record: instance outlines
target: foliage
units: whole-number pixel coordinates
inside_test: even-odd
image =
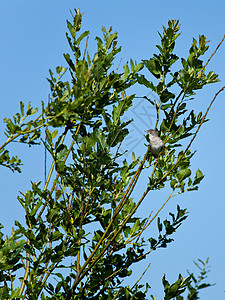
[[[174,299],[178,300],[182,300],[185,298],[184,297],[180,295],[185,291],[186,287],[188,287],[188,294],[186,299],[189,300],[195,300],[199,299],[198,295],[200,290],[207,287],[212,286],[212,284],[201,283],[206,279],[206,275],[209,271],[209,267],[207,266],[209,258],[207,258],[205,263],[200,259],[198,260],[201,265],[200,267],[199,264],[195,262],[195,264],[200,271],[201,271],[199,277],[198,275],[198,279],[195,277],[193,273],[189,273],[189,277],[185,279],[180,275],[177,281],[171,285],[169,283],[165,278],[164,274],[163,279],[162,281],[164,286],[165,297],[164,298],[165,300]],[[192,280],[194,283],[194,285],[192,285]]]
[[[204,176],[199,169],[194,175],[191,169],[191,160],[195,152],[191,151],[190,147],[200,128],[205,121],[207,113],[188,111],[188,102],[193,101],[196,91],[203,88],[206,84],[217,82],[217,75],[213,72],[205,73],[205,66],[201,58],[208,49],[206,37],[200,35],[198,41],[194,39],[189,51],[189,56],[185,59],[174,54],[175,42],[179,35],[180,26],[178,21],[170,20],[160,36],[161,44],[157,46],[159,53],[138,64],[132,61],[124,66],[121,73],[114,69],[114,62],[121,49],[117,44],[117,33],[103,28],[103,38],[96,37],[97,50],[93,57],[88,50],[89,31],[81,32],[82,14],[77,10],[72,23],[67,21],[68,30],[67,39],[72,52],[64,55],[68,67],[56,67],[56,76],[50,69],[50,78],[51,98],[46,105],[43,101],[41,113],[37,116],[38,108],[32,108],[30,102],[25,112],[24,103],[20,102],[20,113],[5,119],[7,140],[0,149],[0,164],[14,171],[21,172],[21,161],[17,156],[11,157],[6,147],[13,141],[25,143],[30,146],[42,144],[53,160],[46,182],[32,182],[31,189],[17,197],[25,212],[25,225],[15,220],[16,227],[10,237],[0,236],[0,294],[3,299],[146,299],[150,284],[145,287],[137,281],[132,287],[122,285],[124,278],[131,276],[133,264],[149,258],[150,253],[171,243],[173,234],[187,217],[187,212],[178,205],[176,213],[169,212],[171,220],[161,220],[158,214],[170,198],[182,193],[196,190]],[[148,144],[143,159],[133,157],[133,162],[129,162],[120,150],[120,145],[129,133],[128,126],[132,120],[123,121],[124,115],[128,116],[136,95],[128,95],[129,87],[140,84],[153,91],[157,97],[157,101],[144,97],[141,101],[147,101],[155,107],[157,119],[155,127],[159,129],[165,148],[156,160],[152,155]],[[189,290],[188,299],[197,299],[198,290],[208,285],[197,285],[195,276],[191,273],[186,280],[181,275],[172,285],[163,277],[165,299],[184,299],[181,295],[185,290]],[[136,211],[150,191],[162,189],[170,190],[168,198],[163,205],[151,220],[138,216]],[[141,173],[147,168],[150,175],[148,185],[142,189],[140,199],[132,199],[132,193]],[[142,234],[158,216],[159,236],[154,238]],[[157,82],[150,81],[140,72],[144,69]],[[19,286],[13,283],[21,273]],[[184,147],[181,141],[189,141],[188,146]],[[67,71],[68,81],[62,79]],[[177,66],[181,61],[181,70]],[[192,280],[196,285],[192,287]]]

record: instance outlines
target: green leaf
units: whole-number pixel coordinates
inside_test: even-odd
[[[53,232],[50,238],[51,241],[56,241],[62,238],[63,236],[64,235],[60,232],[58,231],[54,231],[56,232]]]
[[[199,184],[204,177],[203,173],[198,169],[196,172],[195,179],[194,177],[193,185],[195,185]]]
[[[124,80],[122,81],[126,81],[128,77],[130,71],[128,66],[126,65],[124,65],[123,69],[124,67],[124,74],[122,79]]]
[[[29,206],[30,205],[33,198],[33,193],[32,192],[28,190],[28,191],[25,192],[25,202],[26,206]]]
[[[122,100],[118,102],[118,106],[113,106],[113,110],[112,114],[114,123],[118,124],[117,123],[119,122],[120,118],[124,113],[126,111],[130,108],[132,104],[132,100],[134,97],[134,95],[130,95],[132,96],[127,96]]]
[[[21,100],[20,102],[20,105],[21,115],[24,116],[24,104]]]
[[[68,69],[61,66],[57,66],[56,69],[57,74],[60,74],[62,76],[66,71]]]
[[[148,88],[149,88],[154,91],[156,92],[156,88],[152,82],[147,80],[144,75],[138,75],[137,78],[138,83],[144,85]]]
[[[56,156],[57,160],[63,160],[66,155],[67,155],[68,151],[67,146],[62,144],[56,149]]]
[[[106,49],[109,49],[111,46],[113,42],[113,41],[117,39],[117,34],[115,31],[114,33],[109,35],[108,37],[107,35],[106,42]]]
[[[64,57],[68,64],[71,69],[75,72],[76,69],[74,64],[71,59],[69,54],[67,53],[68,54],[63,54]]]
[[[75,38],[76,33],[76,29],[67,19],[67,26],[69,30],[72,37]]]
[[[180,182],[181,182],[191,175],[191,170],[187,168],[185,169],[178,170],[180,171],[177,173],[177,177],[179,181]]]
[[[158,231],[161,232],[162,230],[162,222],[161,224],[160,219],[158,216],[157,223],[158,227]]]
[[[130,59],[130,63],[132,72],[135,72],[135,67],[134,63],[132,59]]]
[[[53,139],[57,136],[58,132],[58,130],[56,130],[52,132],[51,137]]]
[[[43,204],[42,200],[39,200],[37,204],[36,203],[30,212],[30,215],[33,216],[35,215],[37,211],[41,206]]]
[[[93,137],[96,142],[97,142],[100,147],[100,148],[103,152],[107,147],[107,145],[106,140],[104,135],[101,131],[97,131],[97,130],[93,132]]]
[[[176,184],[177,186],[177,182],[178,183],[176,179],[173,179],[170,181],[170,185],[173,190],[175,187]]]
[[[78,39],[77,37],[76,43],[78,47],[80,43],[88,34],[89,36],[89,31],[86,31],[82,33]]]
[[[162,67],[159,62],[156,58],[153,58],[149,60],[143,60],[144,65],[147,67],[147,68],[152,74],[153,75],[157,78],[159,79],[162,73]]]

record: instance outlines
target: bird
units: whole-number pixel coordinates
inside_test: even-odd
[[[146,131],[149,135],[149,139],[151,148],[151,151],[154,156],[154,157],[158,157],[159,154],[162,150],[164,146],[162,139],[160,138],[155,130],[151,129]]]

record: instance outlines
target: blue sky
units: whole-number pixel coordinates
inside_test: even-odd
[[[66,19],[70,19],[70,9],[79,8],[85,13],[83,19],[83,29],[91,31],[89,46],[94,52],[95,48],[94,37],[101,34],[101,26],[111,27],[119,33],[119,44],[123,47],[118,60],[122,59],[121,65],[131,58],[138,61],[150,58],[156,50],[155,44],[160,42],[156,31],[161,31],[162,25],[166,25],[169,19],[180,19],[182,35],[177,42],[176,52],[179,56],[186,57],[193,37],[197,38],[199,34],[205,34],[210,42],[210,49],[205,59],[212,53],[224,35],[225,22],[224,18],[225,2],[221,0],[217,1],[152,1],[148,0],[130,1],[73,1],[61,0],[18,1],[2,0],[0,10],[0,35],[1,39],[0,58],[1,109],[0,114],[0,139],[4,142],[3,129],[3,118],[13,116],[19,109],[19,101],[31,101],[33,106],[40,107],[40,101],[48,101],[49,87],[47,80],[49,68],[53,70],[59,65],[66,66],[62,53],[69,51],[65,36],[66,28]],[[199,190],[173,199],[168,204],[160,216],[164,217],[171,210],[175,212],[176,205],[187,207],[190,214],[187,220],[174,236],[175,241],[167,248],[156,252],[149,258],[151,265],[143,280],[152,286],[151,292],[162,300],[162,290],[161,279],[164,272],[171,283],[176,280],[179,272],[186,277],[186,270],[195,271],[193,260],[210,258],[211,271],[208,280],[217,285],[202,291],[201,300],[224,299],[225,281],[224,277],[225,263],[224,256],[225,238],[223,232],[225,225],[224,213],[225,209],[225,203],[223,194],[224,186],[225,149],[224,130],[225,92],[220,94],[209,113],[210,121],[201,130],[191,149],[198,150],[193,160],[192,165],[193,170],[201,169],[205,176]],[[13,143],[10,148],[13,153],[20,153],[24,163],[22,175],[18,174],[12,174],[7,170],[1,168],[1,200],[0,221],[5,227],[7,234],[16,219],[22,218],[22,211],[16,199],[20,191],[24,191],[30,187],[30,180],[35,181],[43,180],[44,166],[43,157],[44,151],[37,147],[32,150],[25,146]],[[207,71],[213,70],[218,73],[221,82],[207,87],[196,95],[196,101],[194,106],[197,111],[204,111],[216,92],[225,84],[224,68],[225,64],[225,42],[212,60]],[[154,125],[154,112],[147,106],[139,108],[143,114],[144,122],[137,114],[135,109],[131,111],[136,127],[132,129],[141,136],[138,143],[126,141],[127,150],[135,152],[136,156],[144,155],[144,130],[148,129],[145,124]],[[144,215],[158,208],[156,201],[162,201],[163,194],[159,196],[153,194],[146,202],[144,207],[139,212]],[[134,277],[139,278],[147,262],[135,268]],[[142,89],[137,89],[136,93],[141,96],[145,93]],[[141,192],[141,185],[135,193],[137,197]]]

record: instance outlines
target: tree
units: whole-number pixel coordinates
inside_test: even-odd
[[[159,53],[138,64],[130,60],[129,64],[124,65],[122,74],[113,69],[113,63],[121,48],[117,46],[117,33],[103,28],[103,39],[96,37],[97,51],[91,58],[88,48],[89,31],[81,32],[82,15],[78,9],[73,17],[72,23],[67,21],[68,29],[67,38],[72,54],[64,54],[68,67],[56,67],[56,75],[51,71],[49,80],[51,91],[51,99],[46,103],[42,103],[41,113],[37,116],[38,108],[32,108],[30,102],[26,110],[24,103],[20,102],[20,112],[11,118],[5,118],[7,139],[0,149],[0,165],[21,173],[21,161],[17,156],[11,157],[7,147],[14,140],[31,146],[41,144],[52,158],[52,164],[45,182],[32,183],[31,189],[17,197],[24,210],[26,225],[16,220],[11,237],[0,236],[0,299],[146,299],[149,285],[145,287],[138,282],[132,287],[122,285],[122,279],[131,275],[133,265],[142,260],[149,260],[150,253],[171,243],[173,234],[187,217],[187,211],[178,205],[176,213],[169,212],[169,218],[162,221],[159,217],[160,208],[156,215],[148,219],[143,218],[135,213],[150,191],[164,189],[171,190],[165,202],[176,195],[196,190],[204,176],[199,169],[192,175],[191,160],[195,153],[189,149],[201,126],[207,121],[207,113],[219,92],[215,96],[204,115],[201,111],[198,115],[187,107],[190,101],[194,101],[196,92],[207,84],[218,82],[218,76],[213,72],[205,73],[206,64],[200,58],[208,49],[206,37],[202,35],[198,40],[193,39],[188,58],[179,58],[174,52],[175,42],[179,35],[180,26],[178,21],[170,20],[160,36],[161,44],[157,46]],[[157,158],[152,155],[148,137],[146,136],[146,153],[143,159],[132,154],[132,161],[127,160],[119,148],[129,133],[128,126],[133,120],[123,121],[124,115],[129,116],[129,109],[137,95],[129,95],[129,87],[138,84],[143,85],[157,95],[157,102],[145,96],[139,101],[147,101],[155,108],[157,119],[155,126],[161,137],[165,146]],[[199,259],[201,273],[198,280],[192,273],[185,279],[179,274],[177,282],[171,284],[163,277],[165,299],[183,299],[184,290],[189,290],[187,299],[198,299],[199,290],[209,285],[201,282],[205,279],[207,264]],[[133,200],[132,193],[140,175],[146,168],[150,175],[140,198]],[[157,219],[158,237],[143,237],[143,232],[154,223]],[[154,82],[148,80],[142,71],[148,72]],[[20,284],[15,285],[14,281],[20,277]],[[64,81],[66,71],[70,78]],[[187,141],[185,147],[183,141]]]

